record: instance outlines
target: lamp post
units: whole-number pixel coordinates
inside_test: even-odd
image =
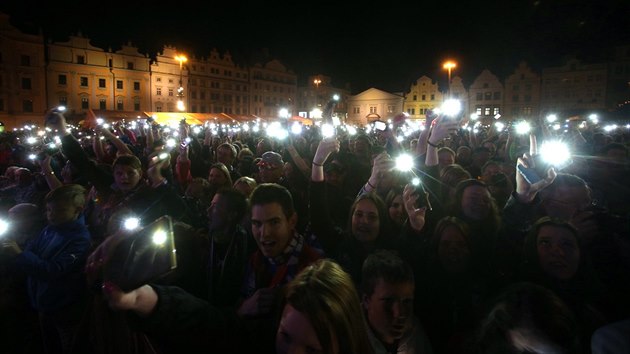
[[[187,62],[187,57],[183,55],[176,55],[174,59],[179,62],[180,70],[179,89],[178,87],[177,93],[178,99],[177,103],[177,107],[179,111],[184,111],[185,109],[185,105],[183,99],[184,99],[183,76],[183,63]]]
[[[443,68],[447,70],[448,74],[448,95],[450,98],[451,94],[451,77],[452,69],[453,69],[458,65],[453,61],[449,61],[451,60],[447,61],[443,64]]]

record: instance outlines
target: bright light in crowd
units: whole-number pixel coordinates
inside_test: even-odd
[[[170,138],[168,139],[167,139],[166,143],[167,147],[172,148],[176,146],[177,144],[175,140],[176,139]]]
[[[98,125],[102,125],[104,121],[102,118],[98,118],[97,117],[96,122]]]
[[[268,136],[282,140],[288,137],[288,133],[286,129],[283,128],[280,122],[274,122],[270,124],[266,127],[266,132]]]
[[[619,127],[615,124],[611,124],[613,125],[607,125],[603,127],[605,128],[603,128],[606,132],[610,132],[617,129]]]
[[[58,107],[57,105],[56,110],[60,112],[64,112],[66,109],[66,107],[62,105],[59,106]]]
[[[472,120],[476,120],[480,117],[479,116],[477,113],[473,113],[470,115],[470,119]]]
[[[158,230],[153,234],[152,239],[153,243],[157,245],[161,245],[165,243],[167,238],[167,235],[165,231],[163,230]]]
[[[2,235],[7,231],[9,227],[9,223],[7,221],[0,219],[0,235]]]
[[[494,119],[499,119],[501,116],[502,115],[497,113],[494,117]]]
[[[561,125],[559,124],[554,124],[553,127],[554,130],[559,130],[561,127]]]
[[[38,140],[34,137],[28,137],[27,139],[27,143],[30,144],[35,144],[37,141]]]
[[[462,108],[461,101],[456,99],[449,99],[445,101],[444,101],[441,107],[441,111],[446,115],[452,117],[457,115],[461,112]]]
[[[28,157],[30,160],[35,160],[37,156],[36,154],[29,154]]]
[[[317,108],[314,108],[310,113],[310,117],[312,118],[321,119],[322,117],[322,113],[323,113],[321,109]]]
[[[346,127],[349,135],[355,135],[357,132],[356,128],[353,126],[348,126]]]
[[[592,121],[595,120],[599,119],[598,118],[597,114],[590,114],[588,118]]]
[[[571,158],[571,154],[567,145],[559,141],[549,141],[543,143],[540,149],[540,153],[543,160],[548,163],[555,166],[559,166],[563,164]]]
[[[504,130],[505,126],[502,122],[495,122],[495,124],[494,125],[498,132],[502,132]]]
[[[183,101],[182,100],[178,100],[177,103],[177,109],[180,111],[184,111],[185,109],[185,105]]]
[[[164,160],[168,158],[169,154],[164,152],[165,153],[160,153],[158,156],[158,157],[160,160]]]
[[[295,135],[300,135],[302,132],[302,126],[298,122],[294,122],[291,127],[291,133]]]
[[[338,94],[334,94],[332,98],[334,99],[332,100],[339,101],[340,97]]]
[[[515,129],[516,133],[522,135],[530,133],[531,127],[528,121],[520,121],[515,125]]]
[[[401,154],[396,158],[395,163],[395,168],[401,171],[411,171],[414,166],[414,160],[412,156],[408,154]]]
[[[419,177],[415,177],[411,180],[411,184],[415,186],[419,186],[421,182],[421,181]]]
[[[289,112],[287,108],[281,108],[278,113],[280,118],[288,119],[289,117]]]
[[[553,114],[548,114],[546,118],[547,122],[552,123],[556,121],[557,121],[558,118],[557,115]]]
[[[130,217],[126,219],[125,219],[123,223],[124,228],[127,230],[133,230],[139,227],[140,223],[140,219],[136,217]]]
[[[321,132],[323,137],[326,138],[331,137],[335,135],[335,129],[333,125],[327,123],[321,125]]]

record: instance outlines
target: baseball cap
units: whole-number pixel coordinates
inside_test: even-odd
[[[268,152],[263,153],[261,159],[258,163],[257,165],[263,168],[272,169],[284,166],[284,162],[281,155],[275,152],[271,151],[266,151]]]

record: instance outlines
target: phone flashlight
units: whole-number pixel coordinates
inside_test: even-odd
[[[8,229],[9,228],[9,224],[6,220],[0,219],[0,237],[4,235]]]
[[[123,225],[125,229],[130,231],[133,230],[137,229],[140,225],[140,219],[136,217],[128,217],[123,221]]]

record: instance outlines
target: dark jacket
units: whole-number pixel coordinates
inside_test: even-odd
[[[86,283],[83,272],[83,268],[90,248],[90,235],[82,217],[77,220],[56,226],[50,225],[44,228],[38,237],[27,244],[26,248],[16,259],[17,264],[27,275],[27,285],[31,304],[36,310],[44,312],[56,310],[79,301],[85,293]]]

